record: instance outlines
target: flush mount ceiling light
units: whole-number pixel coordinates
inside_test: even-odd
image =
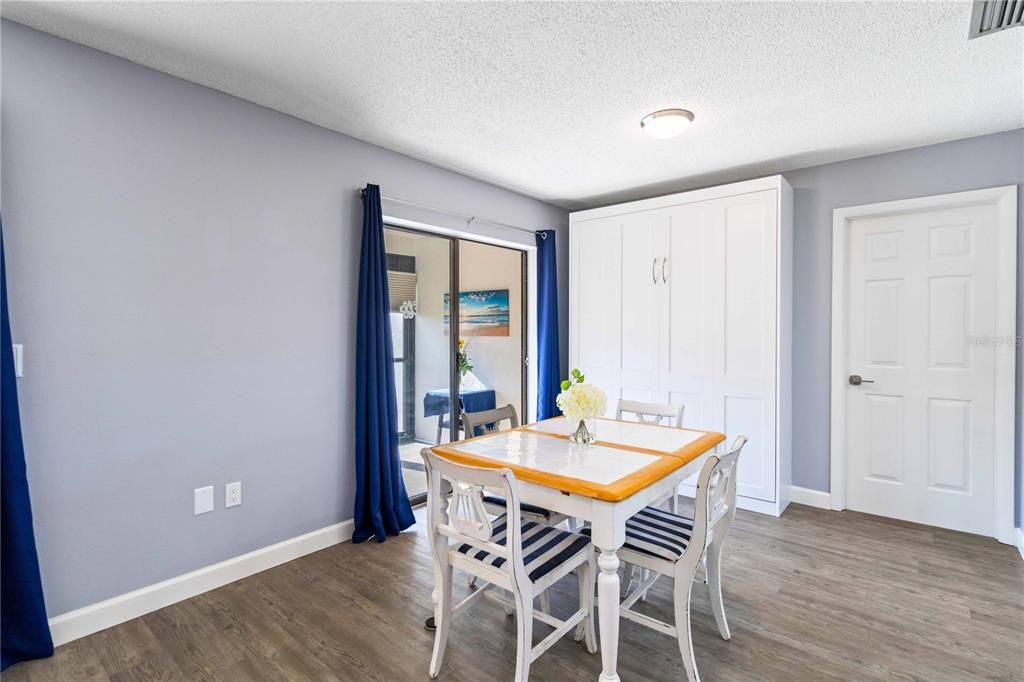
[[[677,136],[686,130],[694,119],[694,114],[689,110],[677,108],[670,108],[653,112],[643,117],[640,124],[642,129],[650,136],[660,139],[665,139]]]

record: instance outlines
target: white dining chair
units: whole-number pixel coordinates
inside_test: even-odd
[[[651,575],[630,591],[621,604],[620,616],[668,635],[676,637],[689,682],[700,682],[692,642],[690,617],[691,589],[697,569],[706,553],[705,571],[712,611],[722,638],[728,640],[731,636],[725,614],[721,586],[722,547],[736,511],[736,469],[739,456],[747,439],[741,435],[734,442],[729,452],[721,455],[711,454],[699,473],[693,520],[655,507],[647,507],[627,521],[625,543],[618,553],[620,559],[650,571]],[[635,611],[633,607],[662,574],[674,578],[674,626]]]
[[[475,412],[462,412],[463,427],[468,438],[501,430],[501,422],[509,422],[509,428],[514,429],[519,426],[519,419],[514,405],[508,404],[500,408]]]
[[[673,426],[677,428],[682,428],[685,409],[685,405],[661,404],[619,399],[616,408],[616,419],[622,421],[628,415],[634,417],[627,421],[636,421],[640,423]],[[678,513],[678,494],[674,493],[669,498],[670,508],[673,513]]]
[[[658,424],[682,428],[685,405],[677,405],[645,402],[619,399],[617,403],[616,414],[616,419],[622,420],[625,414],[632,414],[637,422]]]
[[[519,420],[515,407],[511,404],[502,407],[490,410],[473,412],[463,412],[461,416],[463,428],[467,438],[501,431],[504,422],[510,430],[519,427]],[[567,521],[569,531],[575,530],[575,522],[566,516],[536,505],[521,502],[520,506],[522,518],[550,525],[558,525]],[[506,499],[492,491],[485,491],[483,497],[484,505],[488,512],[495,515],[503,514],[507,505]],[[548,595],[544,592],[539,597],[539,603],[542,611],[550,614],[550,605]],[[476,585],[478,576],[470,575],[469,582],[471,587]]]
[[[509,600],[494,587],[511,592],[517,623],[516,682],[528,681],[530,664],[566,634],[581,626],[575,639],[584,641],[590,654],[597,651],[593,622],[593,604],[596,572],[593,548],[587,537],[536,522],[521,520],[517,480],[511,471],[463,466],[440,458],[428,448],[422,451],[428,480],[428,501],[427,524],[435,571],[434,608],[435,641],[429,671],[433,679],[440,673],[453,617],[485,595],[509,606]],[[580,608],[563,621],[533,608],[533,598],[573,571],[577,577]],[[486,581],[457,605],[452,604],[452,568],[457,568]],[[507,503],[504,513],[493,519],[487,512],[483,500],[484,488],[500,489]],[[534,618],[553,627],[553,631],[534,647],[531,642]]]
[[[512,403],[500,408],[483,411],[462,413],[462,423],[467,438],[494,432],[502,430],[502,423],[507,422],[510,429],[514,429],[520,426],[516,410]],[[530,520],[537,521],[551,525],[558,525],[567,520],[566,516],[539,506],[523,503],[521,507],[522,516]],[[506,505],[505,499],[498,495],[491,493],[485,493],[483,499],[486,507],[491,513],[498,514],[503,513]]]
[[[639,423],[671,426],[682,428],[685,409],[685,405],[677,405],[620,399],[616,403],[616,420],[635,421]],[[638,573],[635,566],[630,565],[627,570],[627,576],[623,588],[628,593],[636,582],[647,578],[648,574],[644,570],[642,577]],[[678,513],[678,492],[676,491],[667,497],[657,501],[659,505],[668,500],[670,509],[673,513]],[[646,602],[646,592],[641,598]]]

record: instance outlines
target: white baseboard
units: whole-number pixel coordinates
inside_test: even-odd
[[[1015,544],[1021,556],[1024,560],[1024,528],[1015,528]]]
[[[54,645],[61,645],[145,614],[328,547],[351,540],[355,524],[350,520],[307,533],[164,581],[50,618],[49,623]]]
[[[831,508],[831,498],[830,493],[797,486],[790,486],[790,498],[791,502],[805,505],[828,510]]]

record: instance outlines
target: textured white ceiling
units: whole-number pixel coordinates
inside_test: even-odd
[[[399,3],[58,3],[2,2],[3,16],[394,150],[572,208],[1010,129],[1024,126],[1024,30],[1015,29],[967,42],[970,3]],[[681,137],[668,141],[648,139],[638,125],[643,114],[669,106],[683,106],[696,112],[696,123]]]

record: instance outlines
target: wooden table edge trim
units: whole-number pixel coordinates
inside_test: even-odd
[[[522,481],[538,484],[564,493],[575,494],[590,498],[608,502],[618,502],[624,500],[672,472],[684,466],[687,462],[678,457],[658,452],[637,451],[657,458],[654,462],[609,484],[600,484],[575,478],[542,472],[535,469],[502,462],[460,451],[448,445],[442,445],[431,448],[437,455],[459,464],[492,469],[509,469]],[[456,441],[461,444],[467,441]]]
[[[642,424],[646,427],[657,427],[681,431],[688,431],[705,434],[699,438],[673,451],[667,451],[640,447],[614,441],[596,440],[593,444],[624,450],[653,455],[678,457],[688,463],[726,440],[725,434],[707,430],[673,427],[656,424]],[[564,434],[553,433],[532,428],[547,421],[552,421],[559,418],[550,419],[521,426],[513,430],[519,430],[561,439],[568,440],[568,436]],[[598,420],[611,421],[622,421],[602,417]]]
[[[540,472],[534,469],[513,464],[504,463],[455,449],[460,444],[511,432],[504,431],[485,434],[431,448],[435,453],[452,461],[464,465],[496,469],[507,468],[521,480],[546,486],[567,493],[573,493],[607,502],[620,502],[707,452],[716,445],[725,440],[725,435],[717,432],[701,431],[705,435],[677,450],[669,452],[637,447],[619,443],[596,441],[595,445],[658,457],[656,461],[612,483],[603,485],[575,478]],[[531,429],[527,423],[511,431],[524,431],[538,435],[567,441],[569,436]]]

